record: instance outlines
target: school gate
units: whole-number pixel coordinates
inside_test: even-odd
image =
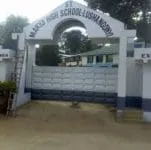
[[[33,67],[32,82],[32,88],[31,97],[32,99],[51,100],[62,100],[73,101],[92,102],[96,102],[109,103],[115,105],[116,100],[117,96],[117,77],[118,73],[117,72],[117,68],[107,68],[79,67],[47,67],[42,67],[35,66]]]
[[[99,102],[108,103],[116,105],[117,110],[117,114],[122,114],[126,106],[136,105],[143,108],[145,117],[150,121],[150,109],[148,109],[148,96],[142,96],[142,89],[147,85],[142,85],[148,82],[143,82],[145,78],[142,73],[142,65],[137,65],[133,56],[131,59],[127,57],[127,53],[129,45],[133,45],[133,40],[136,36],[136,30],[126,30],[124,23],[123,23],[100,11],[93,10],[88,7],[73,1],[69,0],[52,11],[52,12],[24,28],[23,33],[18,34],[18,33],[13,34],[13,38],[18,40],[18,51],[23,51],[24,57],[24,62],[22,67],[22,71],[17,104],[20,105],[27,102],[30,98],[36,99],[80,101]],[[39,44],[40,45],[55,44],[60,41],[60,35],[64,30],[74,26],[84,27],[87,31],[89,39],[99,42],[108,43],[106,42],[113,43],[118,39],[119,49],[119,59],[118,68],[84,67],[75,67],[71,68],[61,67],[44,67],[36,66],[35,61],[36,49],[35,45]],[[144,105],[141,105],[143,101]]]

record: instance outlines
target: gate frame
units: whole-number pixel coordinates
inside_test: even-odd
[[[126,83],[127,83],[126,79],[127,75],[127,66],[126,62],[127,54],[127,50],[128,38],[132,38],[131,39],[136,37],[136,30],[130,30],[124,29],[124,31],[118,31],[116,32],[120,32],[119,37],[111,36],[113,37],[121,39],[120,40],[119,60],[118,77],[118,89],[117,108],[117,116],[119,117],[122,115],[125,108],[126,94]],[[18,49],[21,49],[26,51],[27,52],[26,69],[25,81],[28,81],[26,85],[26,87],[31,88],[32,74],[33,67],[35,64],[35,58],[36,52],[35,43],[39,42],[39,41],[32,39],[27,39],[26,36],[26,32],[23,33],[19,35],[19,45]],[[49,43],[50,45],[50,41],[44,39],[40,39],[42,40],[46,43]],[[92,10],[90,9],[86,7],[86,9]],[[110,17],[112,21],[113,18]],[[101,17],[101,12],[100,15]],[[52,43],[54,42],[53,40]],[[74,17],[73,19],[75,19]]]

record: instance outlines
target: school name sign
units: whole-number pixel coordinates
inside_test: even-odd
[[[39,30],[48,23],[49,23],[54,20],[57,19],[65,17],[71,17],[72,19],[72,16],[82,17],[92,21],[98,25],[104,32],[107,37],[113,36],[114,35],[112,30],[110,26],[103,18],[93,11],[87,10],[89,9],[84,9],[80,8],[68,7],[70,8],[66,8],[59,11],[54,12],[47,16],[43,19],[39,21],[39,22],[35,24],[31,31],[29,36],[32,38],[34,38]]]

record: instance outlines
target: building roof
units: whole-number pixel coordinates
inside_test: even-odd
[[[113,44],[110,46],[105,46],[101,48],[86,52],[81,54],[81,56],[89,56],[96,55],[100,55],[103,54],[101,55],[106,54],[118,54],[119,52],[119,44]]]

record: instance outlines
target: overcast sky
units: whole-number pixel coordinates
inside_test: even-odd
[[[67,0],[2,0],[0,6],[0,22],[6,21],[4,20],[11,14],[23,16],[27,17],[29,20],[31,22],[37,19],[38,19],[48,13],[53,9]],[[83,4],[85,4],[84,0],[74,0]]]

